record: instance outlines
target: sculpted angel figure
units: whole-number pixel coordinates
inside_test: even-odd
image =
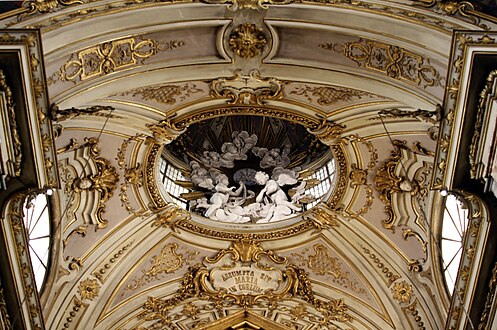
[[[246,194],[246,189],[244,183],[240,182],[240,187],[234,191],[235,187],[228,187],[229,183],[228,177],[224,174],[220,174],[215,178],[216,184],[214,188],[215,192],[211,197],[208,204],[205,199],[196,206],[199,208],[206,208],[205,216],[211,219],[227,222],[245,222],[250,221],[250,217],[246,216],[243,208],[241,205],[245,202],[246,196],[240,196],[243,190]]]
[[[272,167],[286,167],[291,161],[288,155],[290,150],[291,149],[287,146],[282,149],[274,148],[269,150],[266,148],[260,147],[256,147],[252,148],[252,152],[257,156],[261,158],[260,164],[261,168],[265,169]]]
[[[260,215],[265,217],[257,222],[267,222],[276,221],[291,217],[295,211],[300,211],[300,208],[292,204],[288,199],[287,195],[281,188],[282,185],[290,184],[294,184],[298,181],[286,174],[280,174],[276,180],[272,179],[269,179],[269,175],[261,171],[256,173],[255,178],[256,182],[260,185],[264,185],[264,188],[260,192],[256,198],[256,201],[261,207]]]
[[[234,160],[246,160],[247,156],[246,154],[257,142],[257,137],[255,134],[249,135],[249,133],[245,131],[237,132],[239,131],[233,131],[232,136],[233,142],[225,142],[221,147],[221,153],[213,151],[204,151],[203,156],[200,158],[203,164],[208,167],[215,167],[234,168]]]

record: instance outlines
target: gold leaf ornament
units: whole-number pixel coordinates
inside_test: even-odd
[[[237,55],[245,59],[249,59],[261,54],[264,48],[267,43],[267,39],[262,30],[254,24],[247,23],[237,26],[229,36],[229,45],[232,51]]]

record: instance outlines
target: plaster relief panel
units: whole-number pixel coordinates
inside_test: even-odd
[[[365,91],[338,86],[330,85],[321,85],[309,83],[305,84],[294,82],[286,82],[283,88],[285,99],[298,101],[304,104],[309,104],[313,107],[318,108],[327,114],[336,113],[361,107],[365,107],[393,101],[382,96],[373,94]]]
[[[52,99],[56,98],[59,93],[78,84],[113,74],[134,70],[141,70],[144,65],[159,65],[170,66],[166,63],[194,62],[203,57],[209,57],[215,61],[219,57],[215,45],[215,38],[217,31],[217,27],[199,27],[186,30],[163,31],[106,41],[74,52],[58,59],[52,59],[47,65],[48,87]]]
[[[328,242],[323,240],[316,240],[311,243],[284,252],[283,255],[287,256],[294,264],[304,269],[308,272],[311,279],[323,285],[329,286],[333,289],[354,297],[369,305],[373,304],[378,310],[381,310],[381,305],[370,283],[368,283],[364,276],[364,271],[361,271],[347,259],[335,246]]]
[[[278,33],[280,41],[279,48],[275,56],[269,61],[278,63],[298,60],[310,63],[322,63],[328,66],[340,68],[347,67],[358,73],[365,72],[378,76],[383,80],[387,79],[391,82],[403,83],[421,88],[428,91],[438,97],[442,97],[445,84],[444,74],[445,70],[442,64],[421,54],[395,44],[369,39],[365,39],[354,37],[348,35],[310,29],[297,29],[285,27],[275,27]]]
[[[152,248],[144,253],[140,260],[136,264],[129,268],[130,270],[122,279],[116,287],[116,292],[115,297],[109,305],[109,309],[127,300],[131,297],[139,294],[152,288],[169,282],[180,277],[187,271],[188,267],[192,266],[201,261],[200,250],[175,239],[167,239],[158,243]]]

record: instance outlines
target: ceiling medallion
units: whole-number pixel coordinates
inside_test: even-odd
[[[304,127],[281,119],[253,116],[231,116],[207,120],[191,126],[173,142],[166,146],[167,153],[164,157],[165,167],[161,180],[170,196],[187,210],[216,221],[235,223],[267,223],[291,218],[301,214],[315,205],[322,199],[327,198],[327,194],[335,185],[336,164],[330,149]],[[172,175],[183,167],[182,177]]]
[[[300,318],[314,321],[329,327],[337,322],[349,322],[353,320],[343,299],[331,299],[326,301],[315,298],[311,283],[305,271],[289,264],[287,258],[279,256],[272,251],[264,250],[259,243],[249,239],[242,239],[232,243],[231,247],[220,251],[212,258],[206,257],[202,264],[190,268],[184,277],[180,288],[172,298],[165,299],[149,297],[142,307],[143,311],[136,318],[148,321],[154,321],[149,326],[156,327],[171,325],[171,321],[183,317],[174,313],[178,313],[180,305],[197,303],[201,300],[208,303],[203,305],[195,304],[195,318],[202,312],[210,312],[213,308],[228,309],[238,306],[246,309],[264,306],[274,309],[289,310],[278,306],[288,301],[300,302],[306,308],[299,314]]]
[[[278,99],[282,98],[282,85],[280,81],[273,77],[262,78],[258,70],[253,70],[247,75],[243,75],[240,70],[236,71],[234,76],[227,78],[220,78],[211,82],[210,86],[211,90],[211,96],[215,98],[229,98],[228,104],[253,104],[262,105],[266,103],[265,100]]]
[[[256,56],[260,55],[264,48],[267,43],[267,39],[265,35],[260,28],[253,24],[246,23],[238,26],[232,32],[229,37],[229,45],[232,51],[237,55],[243,58],[248,59],[252,58]]]

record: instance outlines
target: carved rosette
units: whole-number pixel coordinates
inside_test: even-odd
[[[231,50],[237,55],[245,59],[253,58],[261,54],[264,48],[268,41],[265,35],[262,31],[263,30],[259,28],[254,24],[247,23],[238,26],[233,30],[229,37],[229,45]]]

